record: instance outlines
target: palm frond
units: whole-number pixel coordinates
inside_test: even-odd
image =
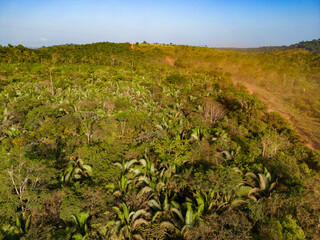
[[[134,222],[132,226],[132,230],[134,230],[138,227],[143,224],[147,225],[150,223],[144,219],[140,218],[142,219],[138,219],[135,221]]]
[[[259,178],[260,182],[259,180],[260,189],[263,191],[265,191],[268,187],[268,181],[265,175],[260,173],[258,174]]]
[[[133,214],[132,218],[132,222],[136,222],[134,221],[141,216],[143,216],[147,215],[147,212],[143,209],[141,209],[137,211]]]
[[[163,211],[160,211],[156,212],[152,219],[152,223],[153,222],[159,217],[163,214]]]
[[[249,191],[248,196],[250,196],[254,194],[260,194],[261,193],[261,189],[259,188],[253,188],[253,189]]]
[[[165,222],[160,223],[160,227],[163,228],[165,228],[176,231],[177,229],[174,224],[168,221],[163,221]]]
[[[274,191],[275,186],[276,188],[277,182],[274,182],[270,185],[269,190],[270,193],[273,189]]]
[[[134,234],[133,236],[132,234],[133,239],[140,240],[144,240],[143,237],[139,234]]]
[[[176,214],[182,222],[183,220],[184,222],[184,218],[181,212],[176,208],[171,208],[171,212]]]
[[[156,208],[160,210],[161,208],[160,204],[159,203],[159,202],[154,199],[153,199],[149,201],[148,200],[148,204],[151,208],[152,207]]]
[[[244,175],[247,176],[248,176],[257,181],[258,181],[258,177],[256,176],[257,175],[251,172],[248,172]]]

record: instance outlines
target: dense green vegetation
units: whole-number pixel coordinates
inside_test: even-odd
[[[313,86],[320,83],[316,68],[319,56],[303,52],[284,52],[253,55],[252,54],[195,47],[136,44],[132,50],[130,44],[98,43],[87,45],[60,46],[38,49],[28,49],[21,46],[0,47],[0,109],[1,115],[0,143],[1,153],[0,175],[2,183],[0,187],[0,239],[316,239],[320,233],[319,225],[320,208],[319,183],[320,153],[307,147],[291,123],[276,112],[270,112],[261,100],[249,93],[244,86],[232,82],[234,76],[251,77],[255,70],[260,71],[260,83],[278,80],[277,76],[281,71],[287,81],[308,75],[309,91],[318,96]],[[317,118],[319,113],[316,106],[306,110]],[[300,89],[289,82],[289,92],[294,93]],[[300,63],[290,67],[299,58]],[[307,84],[306,78],[298,80]],[[295,70],[297,75],[291,75]]]
[[[300,48],[305,49],[312,52],[316,53],[320,53],[320,37],[319,39],[315,39],[311,41],[303,41],[296,44],[290,45],[289,48]]]

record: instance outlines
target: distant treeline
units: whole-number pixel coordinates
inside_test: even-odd
[[[133,59],[140,59],[153,58],[160,55],[159,50],[160,49],[154,48],[149,49],[147,54],[143,51],[132,51],[130,43],[122,43],[101,42],[93,44],[75,45],[72,44],[48,47],[44,47],[36,49],[32,49],[22,46],[24,45],[13,46],[9,44],[8,46],[0,46],[0,62],[5,62],[9,63],[18,62],[25,62],[34,63],[38,62],[45,63],[85,63],[109,65],[123,65],[125,62],[130,64]]]
[[[320,53],[320,38],[317,40],[315,39],[311,41],[304,41],[288,46],[283,45],[281,46],[266,46],[255,48],[222,48],[228,50],[233,50],[247,52],[261,53],[279,51],[289,49],[296,49],[294,48],[304,49],[314,53]]]
[[[291,45],[287,48],[293,49],[291,48],[300,48],[305,49],[312,52],[316,53],[320,53],[320,38],[317,40],[315,39],[311,41],[303,41],[296,44]]]

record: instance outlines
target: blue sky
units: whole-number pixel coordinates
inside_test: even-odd
[[[192,1],[186,0],[162,0],[156,1],[148,0],[35,0],[0,0],[0,46],[9,44],[15,45],[20,44],[30,47],[36,47],[70,43],[80,44],[105,41],[116,42],[137,42],[186,44],[199,46],[204,45],[211,47],[252,47],[276,45],[289,45],[300,41],[320,38],[320,0],[291,1],[271,0],[196,0]]]

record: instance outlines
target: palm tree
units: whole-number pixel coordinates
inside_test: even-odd
[[[241,147],[239,147],[235,150],[228,149],[222,152],[225,156],[226,160],[231,161],[232,159],[233,161],[235,157],[239,154]]]
[[[156,173],[156,169],[153,163],[148,159],[141,159],[137,162],[139,162],[139,165],[136,165],[134,169],[132,170],[135,174],[136,177],[141,176],[145,176],[149,178],[155,177]]]
[[[271,174],[270,174],[266,168],[265,168],[263,173],[258,173],[258,175],[255,174],[251,172],[246,173],[246,177],[247,176],[254,180],[254,183],[246,182],[248,185],[252,187],[252,190],[248,193],[248,197],[256,201],[260,198],[266,197],[270,197],[271,193],[275,188],[277,184],[277,181],[273,181]]]
[[[113,194],[118,197],[122,197],[126,195],[129,192],[130,188],[131,185],[130,185],[132,181],[128,179],[129,178],[125,175],[122,175],[119,181],[118,182],[118,187],[116,191],[115,190]]]
[[[3,225],[1,230],[4,232],[5,236],[9,238],[7,239],[21,239],[18,237],[20,237],[27,233],[30,227],[30,225],[31,215],[29,215],[26,221],[24,220],[22,216],[20,217],[17,216],[15,225],[11,225],[9,224],[4,226]],[[4,238],[6,239],[8,238]]]
[[[157,199],[161,198],[159,197],[164,194],[172,197],[172,191],[168,186],[170,182],[170,179],[176,175],[172,176],[172,171],[174,170],[170,168],[168,169],[163,168],[161,171],[155,171],[152,163],[150,170],[146,169],[141,169],[143,170],[139,172],[145,172],[145,175],[141,176],[137,179],[136,186],[136,187],[140,188],[140,192],[139,190],[138,196],[140,196],[144,194],[149,194],[149,199],[152,197]]]
[[[72,214],[71,217],[73,218],[75,225],[77,233],[75,233],[72,237],[73,239],[80,240],[84,240],[88,235],[88,226],[87,222],[89,217],[89,213],[85,212],[81,212],[76,215]]]
[[[245,186],[241,186],[242,184],[237,185],[231,192],[227,192],[222,190],[220,191],[216,191],[211,188],[208,192],[200,190],[194,193],[194,197],[196,204],[197,213],[201,218],[205,214],[209,214],[213,212],[220,213],[229,209],[239,206],[246,202],[241,198],[244,194],[241,192],[249,192],[242,188]],[[192,202],[192,199],[188,199],[189,202]]]
[[[203,136],[201,129],[202,128],[194,128],[193,130],[192,128],[191,140],[195,141],[199,141],[202,140]]]
[[[206,213],[210,213],[213,209],[214,205],[213,202],[215,195],[215,191],[212,189],[207,192],[201,190],[200,191],[196,191],[194,194],[195,199],[197,203],[197,213],[201,216]]]
[[[140,190],[137,196],[140,196],[144,194],[150,194],[149,196],[150,198],[152,194],[159,196],[159,192],[163,189],[163,187],[165,184],[161,181],[160,177],[161,175],[162,177],[161,172],[156,171],[156,169],[154,165],[150,160],[146,159],[140,159],[139,161],[140,165],[136,165],[132,172],[134,172],[136,180],[135,179],[136,187],[141,189]]]
[[[172,212],[176,215],[176,224],[173,223],[169,221],[165,221],[160,224],[160,226],[171,230],[174,231],[177,237],[185,239],[189,232],[191,228],[198,226],[198,225],[202,220],[198,213],[193,210],[192,203],[187,201],[184,205],[186,206],[186,211],[184,217],[183,214],[178,210]]]
[[[121,205],[122,206],[121,208],[115,207],[113,207],[113,208],[117,215],[117,220],[115,221],[109,221],[107,225],[109,227],[109,231],[110,231],[113,238],[120,239],[143,239],[141,235],[138,232],[138,228],[143,224],[149,225],[148,224],[150,223],[143,218],[144,217],[148,216],[147,212],[145,210],[141,209],[137,211],[134,211],[130,212],[130,210],[124,201]]]
[[[130,172],[134,166],[138,161],[136,159],[132,159],[132,160],[127,162],[123,159],[124,160],[120,163],[118,162],[113,164],[118,167],[121,171],[121,175],[124,175]]]
[[[214,137],[210,140],[214,141],[217,141],[222,143],[226,143],[228,139],[228,135],[226,131],[224,130],[219,130],[215,133],[215,137]]]
[[[79,158],[75,158],[77,159],[72,159],[71,165],[62,173],[60,179],[62,183],[68,183],[71,181],[77,181],[85,179],[91,179],[91,178],[93,174],[92,167],[89,165],[84,164],[83,160]]]
[[[222,191],[216,192],[216,194],[214,198],[212,204],[213,202],[212,208],[213,208],[215,212],[220,213],[231,209],[239,206],[247,202],[238,196],[238,192],[239,190],[238,186],[230,192]]]
[[[153,211],[154,211],[154,215],[152,219],[152,221],[154,221],[158,218],[160,218],[165,215],[168,214],[173,214],[173,212],[175,212],[179,211],[179,206],[174,200],[173,201],[174,197],[170,198],[167,194],[163,194],[158,198],[156,198],[149,200],[148,204]]]

